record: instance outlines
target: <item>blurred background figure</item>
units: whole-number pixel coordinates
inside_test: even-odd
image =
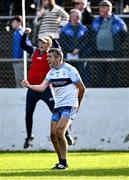
[[[94,53],[95,57],[102,58],[120,58],[123,56],[122,53],[122,49],[123,43],[126,39],[127,35],[127,27],[124,21],[116,15],[112,15],[112,4],[109,0],[104,0],[100,2],[99,7],[99,16],[94,19],[92,27],[93,29],[91,41],[91,45],[93,48]],[[118,85],[119,75],[120,65],[116,63],[110,66],[110,62],[109,64],[103,62],[104,63],[98,63],[96,67],[97,67],[97,82],[98,80],[100,86],[106,86],[107,81],[108,79],[108,75],[111,76],[112,82],[112,83],[116,88]],[[103,72],[103,74],[104,79],[101,78]],[[108,74],[109,72],[107,71],[110,71],[110,75]]]
[[[107,0],[104,0],[100,2],[99,7],[99,16],[94,19],[92,27],[94,32],[93,37],[96,38],[92,41],[97,43],[96,44],[94,47],[96,47],[97,53],[95,54],[102,58],[111,57],[121,57],[122,55],[122,44],[126,38],[127,32],[127,27],[124,21],[116,15],[113,15],[112,12],[112,4],[111,2]]]
[[[83,79],[84,76],[83,76],[82,72],[85,73],[85,67],[84,62],[78,60],[77,62],[70,62],[71,59],[76,59],[88,57],[88,51],[86,38],[88,33],[88,28],[80,22],[81,20],[81,13],[80,11],[76,9],[72,9],[70,12],[70,20],[68,24],[61,29],[60,38],[60,42],[59,40],[63,53],[64,53],[64,57],[68,60],[69,60],[70,63],[77,68]],[[87,79],[84,79],[84,84],[86,80]]]
[[[22,87],[21,82],[24,77],[23,75],[24,73],[22,72],[24,72],[22,59],[23,57],[23,50],[20,45],[21,43],[21,41],[23,33],[22,21],[22,17],[20,16],[15,16],[11,21],[11,27],[12,27],[14,31],[13,36],[13,48],[12,53],[13,63],[13,67],[15,75],[16,85],[17,88],[21,88]],[[19,59],[19,61],[14,60],[16,59]]]
[[[67,12],[62,8],[55,3],[55,0],[42,0],[42,6],[40,11],[37,16],[35,20],[35,24],[38,25],[39,25],[38,38],[41,38],[45,36],[51,36],[53,33],[53,37],[56,39],[60,38],[59,37],[59,33],[60,27],[65,25],[68,21],[69,20],[69,16]]]
[[[76,9],[72,9],[70,12],[70,20],[68,24],[61,29],[60,38],[60,44],[62,48],[65,58],[70,59],[75,59],[82,58],[86,57],[87,52],[86,51],[86,44],[85,40],[87,32],[88,32],[88,28],[81,23],[81,13],[80,11]]]
[[[74,8],[80,10],[82,14],[82,18],[81,21],[83,24],[88,26],[89,27],[90,27],[92,23],[94,18],[93,17],[91,11],[90,4],[91,3],[86,0],[74,0]]]
[[[11,26],[14,31],[13,34],[13,42],[12,53],[13,63],[13,67],[15,75],[16,85],[17,88],[21,88],[22,87],[21,82],[23,79],[24,70],[23,65],[23,49],[21,47],[21,42],[23,34],[22,19],[22,17],[20,16],[16,16],[12,18],[11,22]],[[31,41],[27,38],[27,42],[26,42],[29,46],[31,45]]]

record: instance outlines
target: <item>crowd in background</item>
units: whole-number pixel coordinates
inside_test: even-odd
[[[127,35],[127,27],[125,23],[121,18],[116,15],[112,14],[112,4],[109,0],[104,0],[99,3],[99,16],[95,17],[93,16],[91,11],[89,8],[87,0],[74,0],[74,8],[70,10],[69,14],[60,6],[56,4],[55,0],[42,0],[42,5],[34,21],[34,26],[38,26],[38,31],[37,35],[38,39],[43,38],[47,36],[52,38],[53,42],[55,41],[60,44],[60,48],[61,47],[64,54],[64,58],[68,60],[75,59],[95,57],[100,58],[111,58],[122,57],[122,49],[123,43],[126,39]],[[79,63],[71,63],[77,68],[79,72],[83,71],[87,74],[84,80],[87,84],[91,85],[91,80],[90,76],[92,67],[88,64],[84,62]],[[21,25],[15,28],[14,37],[14,43],[17,47],[16,38],[20,39],[20,37],[24,33]],[[97,78],[100,83],[104,84],[100,77],[101,72],[103,69],[106,74],[108,67],[104,64],[100,66],[99,64],[96,67],[98,73]],[[19,49],[19,54],[15,55],[18,49],[14,44],[13,53],[13,58],[23,58],[20,47]],[[118,73],[112,73],[113,79],[117,82],[118,77]],[[18,70],[14,70],[16,77],[18,77],[17,73],[15,73],[20,71]],[[117,71],[119,73],[119,67]],[[86,78],[88,75],[88,81]],[[20,46],[20,40],[19,41],[19,46]],[[61,5],[59,1],[57,2]],[[112,69],[111,72],[114,72]]]
[[[74,0],[74,9],[70,10],[69,14],[61,7],[56,4],[53,0],[42,0],[42,6],[35,19],[34,24],[38,26],[38,38],[46,36],[50,36],[54,39],[58,40],[61,45],[65,58],[70,59],[84,58],[89,57],[94,55],[100,57],[121,57],[122,53],[122,44],[126,37],[127,27],[123,20],[116,15],[112,15],[112,5],[110,1],[106,1],[100,2],[99,7],[99,16],[95,18],[93,17],[92,13],[88,8],[88,4],[87,0]],[[60,5],[59,1],[58,2]]]
[[[4,13],[2,13],[6,16],[11,15],[10,12],[11,14],[12,8],[13,8],[17,7],[18,3],[20,6],[21,0],[4,0],[2,4],[3,4]],[[119,9],[116,11],[121,14],[122,13],[129,13],[129,0],[111,0],[112,3],[116,3],[114,4],[118,7],[115,8]],[[39,2],[41,5],[41,0],[28,0],[30,1],[26,1],[26,9],[30,11],[31,13],[31,11],[35,12],[37,5]],[[65,3],[65,0],[56,0],[56,4],[63,7]],[[89,3],[92,7],[92,4],[94,4],[93,0],[88,0],[88,5]],[[71,1],[72,3],[72,0]]]

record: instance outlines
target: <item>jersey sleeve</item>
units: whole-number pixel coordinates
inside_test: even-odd
[[[69,73],[69,75],[73,83],[76,84],[81,81],[81,78],[79,73],[76,68],[72,68]]]
[[[51,71],[49,71],[46,76],[45,79],[46,81],[47,79],[50,83],[51,79]]]

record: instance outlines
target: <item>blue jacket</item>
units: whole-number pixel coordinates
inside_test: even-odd
[[[82,24],[80,22],[76,27],[74,26],[69,22],[68,24],[61,29],[61,32],[59,41],[65,56],[66,56],[67,53],[72,53],[75,48],[80,49],[80,52],[79,57],[82,58],[80,57],[85,57],[86,55],[85,56],[86,50],[86,35],[88,31],[88,28]]]
[[[124,21],[119,17],[115,15],[112,15],[113,18],[111,32],[112,30],[113,35],[114,35],[119,32],[122,31],[127,31],[127,27]],[[92,27],[96,33],[97,32],[98,32],[102,22],[102,18],[99,16],[93,21]]]
[[[13,37],[13,46],[12,57],[15,58],[22,58],[23,56],[23,49],[21,47],[21,41],[23,33],[23,30],[21,26],[20,28],[15,31],[14,30]]]
[[[125,23],[121,18],[116,15],[112,15],[113,20],[112,23],[111,30],[113,37],[114,47],[114,51],[118,53],[115,55],[119,54],[120,56],[122,48],[122,44],[125,40],[127,36],[127,27]],[[92,35],[91,41],[92,41],[91,43],[93,48],[96,48],[96,44],[94,44],[96,41],[96,36],[100,28],[102,22],[102,18],[99,16],[97,17],[96,17],[92,24],[92,30],[93,30],[91,35]]]

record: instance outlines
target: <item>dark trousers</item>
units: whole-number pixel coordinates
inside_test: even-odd
[[[45,91],[40,93],[32,90],[30,89],[28,89],[26,99],[26,115],[25,120],[26,118],[26,123],[27,137],[31,137],[32,133],[33,119],[33,115],[35,108],[36,104],[39,100],[43,100],[46,103],[52,113],[54,106],[54,102],[52,94],[50,88],[47,88]]]

